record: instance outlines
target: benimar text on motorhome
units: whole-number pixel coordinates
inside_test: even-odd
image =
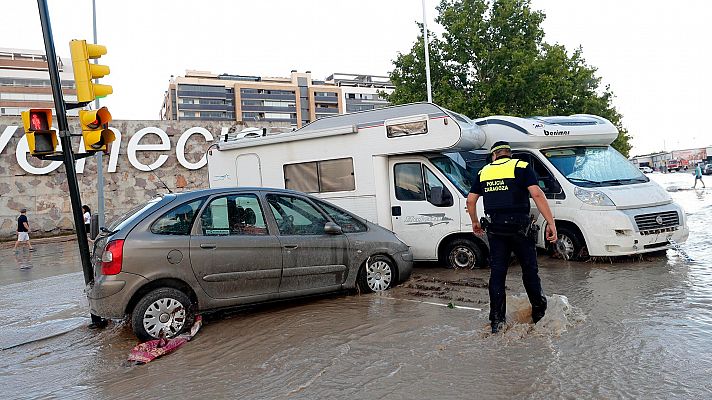
[[[608,146],[618,132],[607,120],[589,116],[561,117],[557,119],[511,119],[500,117],[476,121],[430,103],[418,103],[323,118],[293,132],[236,139],[228,135],[220,138],[208,151],[209,187],[261,186],[293,189],[314,194],[395,232],[412,249],[415,260],[440,260],[452,267],[469,268],[486,265],[487,246],[485,238],[473,235],[465,201],[471,185],[470,176],[482,165],[478,151],[499,138],[495,134],[518,145],[525,144],[511,138],[514,134],[525,135],[528,139],[522,157],[537,158],[551,169],[543,153],[539,156],[532,150],[560,147],[564,142],[569,150],[581,147],[592,152],[599,150],[605,155],[612,150]],[[559,194],[547,193],[559,225],[571,224],[570,238],[575,253],[577,244],[597,251],[601,246],[590,247],[589,240],[611,236],[612,240],[602,245],[606,256],[651,251],[645,246],[671,234],[682,241],[687,234],[682,213],[662,189],[645,179],[644,187],[666,198],[653,205],[639,204],[612,205],[602,199],[598,205],[591,204],[603,196],[588,186],[569,190],[569,186],[561,184]],[[581,224],[564,213],[565,219],[558,220],[557,210],[563,207],[574,207],[596,213],[599,224]],[[676,209],[677,215],[674,226],[666,219],[655,235],[648,233],[647,214],[652,213],[654,221],[660,208]],[[551,183],[546,176],[538,182],[543,187]],[[621,226],[621,214],[630,220]],[[540,236],[538,245],[545,246],[544,239]],[[578,124],[566,123],[580,120],[588,122]],[[574,168],[586,168],[585,161]],[[477,207],[482,215],[481,201]],[[641,214],[641,223],[635,222]]]

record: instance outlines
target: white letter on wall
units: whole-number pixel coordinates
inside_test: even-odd
[[[190,170],[194,170],[199,169],[208,164],[205,153],[198,162],[192,163],[186,160],[185,155],[185,146],[190,136],[197,133],[201,134],[207,142],[212,142],[214,138],[208,130],[202,127],[194,127],[185,131],[180,137],[177,143],[176,155],[179,162],[182,166]]]
[[[27,137],[23,135],[23,136],[17,144],[16,151],[16,158],[18,163],[22,169],[31,174],[38,175],[42,175],[47,174],[57,169],[62,163],[62,161],[53,161],[47,167],[38,168],[31,165],[27,160],[27,156],[29,153],[29,146],[27,141]],[[58,143],[57,151],[61,151],[61,144]]]
[[[122,138],[121,133],[118,129],[111,127],[108,128],[114,133],[115,137],[115,141],[111,144],[110,149],[109,163],[107,171],[110,173],[116,172],[118,159],[119,154],[121,145],[121,140]]]
[[[167,161],[168,157],[167,155],[159,155],[156,161],[149,165],[145,165],[137,160],[136,155],[136,151],[163,151],[170,150],[170,140],[167,134],[159,128],[153,127],[148,127],[140,130],[132,136],[128,144],[128,157],[131,164],[136,168],[142,171],[151,171],[156,169],[163,165]],[[159,136],[162,142],[158,144],[139,144],[139,141],[147,134],[155,134]]]

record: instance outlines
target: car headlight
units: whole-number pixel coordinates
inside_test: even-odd
[[[575,196],[584,203],[595,206],[615,206],[614,202],[604,193],[598,190],[587,190],[577,187],[576,187],[574,191]]]

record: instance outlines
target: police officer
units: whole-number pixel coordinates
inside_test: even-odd
[[[482,235],[483,230],[477,215],[476,201],[483,196],[485,213],[489,218],[489,224],[486,228],[490,249],[490,261],[491,273],[489,283],[491,333],[496,333],[504,326],[506,312],[505,281],[511,252],[514,252],[521,265],[523,282],[532,308],[532,319],[535,324],[545,315],[547,304],[538,274],[537,257],[534,238],[530,235],[532,226],[529,214],[530,208],[529,195],[533,200],[547,222],[546,231],[546,239],[555,243],[557,236],[556,227],[546,197],[539,187],[533,169],[527,162],[511,158],[511,148],[507,141],[497,141],[491,149],[492,162],[484,167],[475,178],[467,200],[467,207],[475,234]]]

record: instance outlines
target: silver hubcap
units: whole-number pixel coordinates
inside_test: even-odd
[[[370,289],[374,291],[384,291],[389,287],[392,279],[392,274],[391,267],[386,261],[377,261],[366,266],[366,275],[367,283]]]
[[[147,333],[156,338],[160,337],[162,331],[165,336],[170,338],[178,334],[184,326],[186,315],[185,307],[177,300],[170,298],[163,298],[156,301],[150,305],[144,314],[143,319],[143,326]]]
[[[557,248],[557,252],[559,252],[565,260],[571,259],[574,255],[574,251],[575,249],[574,244],[571,238],[565,235],[560,235],[558,242],[556,244]]]
[[[466,268],[473,269],[475,266],[476,257],[473,251],[469,247],[465,246],[458,246],[451,251],[450,256],[450,264],[456,268]]]

